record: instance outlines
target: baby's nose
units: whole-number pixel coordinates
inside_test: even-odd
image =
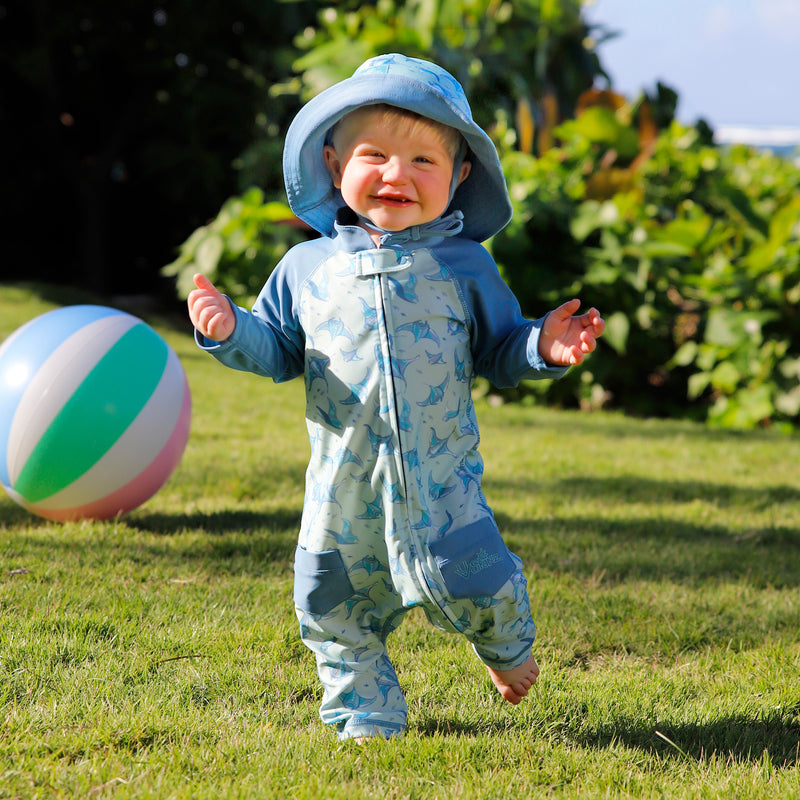
[[[393,157],[386,162],[382,175],[384,182],[392,184],[402,183],[407,180],[407,169],[401,158]]]

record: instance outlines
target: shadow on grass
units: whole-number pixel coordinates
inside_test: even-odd
[[[22,508],[2,505],[0,509],[0,525],[35,531],[37,535],[24,537],[20,566],[25,566],[32,553],[42,552],[46,561],[66,563],[84,548],[89,548],[94,558],[112,558],[116,561],[144,562],[169,568],[194,564],[210,566],[217,572],[259,576],[266,574],[291,574],[300,518],[298,510],[291,509],[263,512],[230,510],[212,513],[148,514],[137,512],[121,517],[118,521],[70,523],[62,533],[60,525],[31,515]]]
[[[575,410],[551,409],[545,406],[541,409],[547,416],[543,417],[528,408],[521,406],[517,408],[509,407],[506,412],[510,418],[506,424],[512,424],[522,430],[538,430],[546,426],[548,433],[563,431],[567,435],[574,435],[578,428],[583,435],[595,435],[612,438],[620,442],[626,439],[653,439],[662,442],[667,435],[695,443],[709,442],[762,441],[788,441],[789,437],[774,430],[767,429],[743,430],[708,427],[696,420],[675,418],[645,418],[632,415],[626,416],[620,413],[617,417],[607,413],[596,415]],[[484,434],[498,421],[489,417],[484,421],[478,412]]]
[[[295,533],[300,524],[300,512],[294,509],[280,509],[275,511],[259,512],[244,510],[226,510],[208,513],[199,512],[170,514],[166,513],[139,513],[126,519],[129,525],[143,531],[165,536],[175,535],[189,530],[217,535],[246,532],[280,531],[289,530]]]
[[[619,744],[661,756],[684,760],[690,763],[701,764],[714,757],[725,762],[761,763],[766,755],[774,768],[789,769],[798,766],[800,746],[800,724],[776,717],[755,720],[738,715],[708,722],[676,724],[665,722],[656,726],[644,724],[641,720],[622,718],[612,720],[608,727],[595,732],[568,738],[584,747],[605,748]]]
[[[744,579],[778,588],[800,585],[800,528],[777,520],[733,530],[716,519],[735,520],[738,509],[744,517],[800,501],[800,491],[793,487],[781,486],[758,488],[680,481],[659,481],[635,477],[607,478],[579,478],[546,484],[522,477],[512,481],[484,481],[490,498],[494,490],[519,494],[575,497],[583,506],[597,504],[597,516],[566,516],[544,512],[541,518],[517,518],[498,512],[496,516],[502,532],[527,563],[535,563],[543,569],[569,573],[584,578],[603,572],[606,580],[655,579],[694,584],[713,578]],[[610,518],[602,509],[627,506],[624,519]],[[671,517],[671,508],[682,505],[680,520]],[[638,505],[651,507],[638,516],[634,507]]]
[[[489,735],[500,735],[508,733],[517,729],[518,725],[513,719],[503,720],[494,720],[482,722],[478,725],[453,717],[431,717],[418,720],[409,727],[423,736],[451,736],[472,738]]]
[[[283,509],[270,512],[258,512],[239,510],[230,510],[208,513],[144,513],[136,511],[120,517],[119,521],[133,529],[162,536],[175,536],[189,531],[221,536],[234,533],[255,533],[267,531],[291,531],[295,536],[300,522],[300,512],[295,509]],[[11,527],[23,527],[38,529],[61,524],[47,520],[32,514],[20,506],[8,503],[0,505],[0,525]],[[115,525],[115,519],[102,522],[86,521],[89,525]]]
[[[781,503],[800,501],[800,490],[793,486],[749,487],[706,482],[651,480],[647,478],[626,476],[617,476],[606,478],[588,478],[576,477],[565,480],[544,481],[540,478],[519,478],[512,480],[498,480],[488,475],[483,481],[484,488],[490,492],[494,489],[532,494],[564,495],[584,499],[596,499],[607,506],[613,503],[642,503],[655,504],[705,502],[724,508],[741,506],[749,510],[756,511]]]
[[[15,527],[28,527],[32,528],[43,527],[49,524],[47,521],[33,515],[20,506],[10,502],[7,504],[0,504],[0,526]]]
[[[601,580],[608,584],[618,584],[633,580],[666,581],[691,587],[718,580],[734,581],[745,580],[754,587],[771,587],[777,590],[796,587],[800,582],[800,532],[792,528],[775,528],[749,531],[746,535],[735,537],[725,528],[692,525],[680,522],[641,520],[599,524],[592,518],[571,519],[566,530],[564,520],[520,524],[497,518],[511,548],[528,564],[555,574],[571,574],[580,579]]]
[[[258,574],[278,568],[282,571],[290,572],[296,546],[299,523],[299,513],[293,510],[280,510],[269,512],[255,512],[238,510],[207,513],[138,515],[127,522],[137,529],[155,535],[147,544],[137,546],[147,548],[157,557],[162,558],[177,554],[184,563],[194,561],[213,563],[218,570],[227,570],[244,574]],[[189,542],[179,544],[177,550],[170,542],[176,535],[188,532],[193,534]]]
[[[622,717],[610,720],[608,725],[599,730],[576,734],[551,730],[550,735],[585,748],[604,749],[621,745],[663,758],[674,758],[699,765],[715,757],[726,763],[731,762],[756,764],[764,761],[765,753],[775,769],[792,769],[800,763],[800,724],[778,718],[755,720],[742,716],[722,717],[712,722],[675,724],[666,722],[654,726],[637,719]],[[411,728],[423,736],[451,736],[471,738],[512,733],[522,726],[512,719],[491,721],[478,725],[451,718],[421,718]],[[536,736],[525,727],[526,734]]]

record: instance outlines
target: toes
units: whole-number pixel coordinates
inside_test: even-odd
[[[528,681],[525,680],[518,683],[513,684],[511,688],[512,688],[517,695],[521,698],[527,696],[532,684]]]
[[[515,691],[513,687],[507,685],[502,688],[498,687],[501,695],[506,701],[514,705],[520,704],[524,696]]]

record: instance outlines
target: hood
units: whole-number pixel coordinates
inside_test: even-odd
[[[472,169],[467,179],[459,185],[445,214],[459,209],[464,215],[462,236],[478,241],[484,241],[500,231],[511,220],[512,208],[496,148],[490,138],[474,121],[463,88],[447,71],[430,62],[395,54],[388,54],[369,59],[349,78],[320,93],[305,105],[294,119],[287,133],[283,158],[284,177],[289,205],[298,217],[326,236],[332,236],[337,210],[344,205],[340,192],[334,188],[324,159],[323,150],[329,132],[336,122],[350,112],[363,106],[384,103],[413,111],[459,131],[467,142]]]

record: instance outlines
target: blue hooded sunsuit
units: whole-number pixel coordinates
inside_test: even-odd
[[[315,653],[324,692],[320,716],[346,737],[401,734],[406,725],[406,705],[386,649],[386,638],[410,608],[421,606],[436,627],[465,634],[483,663],[498,669],[511,669],[528,659],[535,634],[520,560],[506,548],[481,490],[482,462],[471,388],[478,374],[503,387],[534,377],[558,377],[565,370],[548,367],[537,353],[541,321],[526,320],[488,252],[477,241],[506,224],[510,207],[495,150],[487,136],[474,124],[459,85],[444,71],[428,63],[393,55],[370,60],[351,78],[316,97],[298,115],[287,136],[284,166],[289,199],[296,213],[326,235],[292,248],[268,279],[251,312],[236,307],[236,328],[228,341],[217,343],[198,337],[198,344],[226,365],[283,381],[304,375],[311,453],[295,569],[294,598],[304,643]],[[475,222],[453,210],[431,224],[383,235],[379,249],[333,190],[324,163],[312,164],[334,122],[354,107],[382,101],[412,109],[462,130],[474,167],[450,204],[474,209]],[[482,199],[480,183],[462,190],[482,169],[491,185]]]

